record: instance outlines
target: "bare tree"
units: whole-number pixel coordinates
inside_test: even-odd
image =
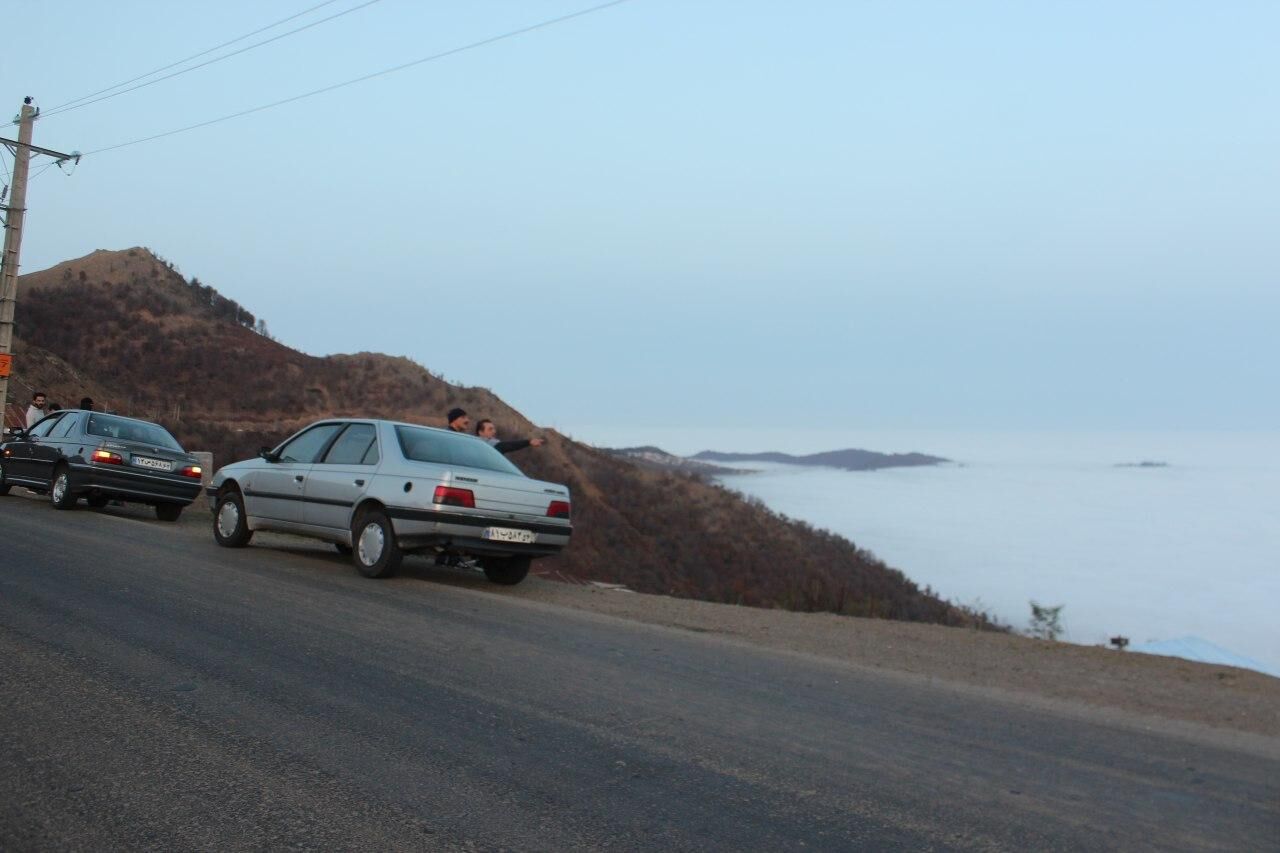
[[[1031,601],[1030,605],[1032,614],[1028,632],[1030,636],[1055,642],[1063,632],[1060,622],[1060,614],[1065,605],[1047,606]]]

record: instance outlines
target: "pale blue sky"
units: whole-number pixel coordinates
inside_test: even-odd
[[[1280,428],[1276,383],[1280,305],[1280,4],[1272,2],[633,2],[323,96],[164,139],[86,158],[71,178],[49,170],[32,183],[23,262],[28,271],[97,249],[147,245],[264,317],[281,341],[313,353],[371,350],[407,355],[453,380],[490,387],[538,421],[590,439],[619,426],[894,428]],[[593,5],[551,0],[385,1],[211,67],[36,123],[36,144],[89,151],[287,97]],[[0,107],[14,110],[28,93],[46,109],[235,37],[315,2],[223,2],[74,3],[30,13],[0,58]],[[280,31],[363,2],[340,0]]]

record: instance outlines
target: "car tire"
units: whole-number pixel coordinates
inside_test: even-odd
[[[360,573],[366,577],[378,579],[390,577],[395,574],[403,558],[403,553],[395,539],[394,531],[385,513],[377,509],[361,511],[353,525],[352,532],[353,549],[352,554],[353,561]]]
[[[77,499],[71,489],[69,468],[64,464],[60,464],[55,469],[49,490],[50,500],[53,507],[60,510],[74,509]]]
[[[219,493],[214,512],[213,525],[213,532],[216,543],[224,547],[238,548],[247,546],[254,533],[248,526],[242,495],[237,488],[228,488]]]
[[[351,546],[341,543],[333,543],[336,551],[343,556],[350,556],[353,550]]]
[[[7,482],[2,461],[0,463],[0,496],[6,496],[9,494],[11,487]]]
[[[496,584],[511,586],[521,583],[526,577],[530,569],[531,559],[527,557],[512,557],[508,558],[494,558],[486,559],[482,565],[486,578]]]
[[[106,507],[110,500],[107,496],[98,494],[99,495],[91,495],[86,498],[87,503],[91,508],[98,509]]]
[[[171,522],[177,522],[182,514],[184,507],[183,505],[170,503],[161,503],[155,505],[155,514],[160,521]]]

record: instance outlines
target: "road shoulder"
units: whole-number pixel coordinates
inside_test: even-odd
[[[1162,720],[1185,733],[1204,729],[1260,735],[1268,739],[1280,739],[1280,679],[1237,668],[1087,646],[1041,641],[1019,636],[923,624],[751,608],[644,594],[591,586],[575,586],[534,577],[510,591],[454,580],[489,594],[718,637],[763,648],[806,655],[837,663],[967,688],[978,688],[1007,699],[1052,707],[1059,711],[1110,713],[1113,722],[1122,722],[1115,712],[1127,715],[1128,721],[1146,728]]]

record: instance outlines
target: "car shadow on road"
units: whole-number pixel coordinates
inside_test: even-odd
[[[406,555],[395,577],[463,588],[480,589],[493,592],[513,589],[495,584],[489,581],[480,570],[436,564],[434,556]],[[304,558],[328,569],[343,569],[358,577],[358,572],[351,557],[340,553],[332,544],[273,532],[256,538],[251,546]],[[370,584],[379,582],[370,578]]]
[[[47,508],[52,512],[86,513],[129,520],[154,523],[161,528],[173,527],[179,524],[186,526],[192,521],[188,516],[193,515],[189,506],[177,522],[162,522],[157,519],[154,508],[146,504],[134,503],[113,502],[98,508],[88,506],[83,499],[75,504],[74,508],[67,510],[55,510],[51,505]],[[18,486],[9,495],[36,503],[50,504],[48,493],[38,493]],[[203,517],[206,524],[208,517],[207,512],[196,512]]]

